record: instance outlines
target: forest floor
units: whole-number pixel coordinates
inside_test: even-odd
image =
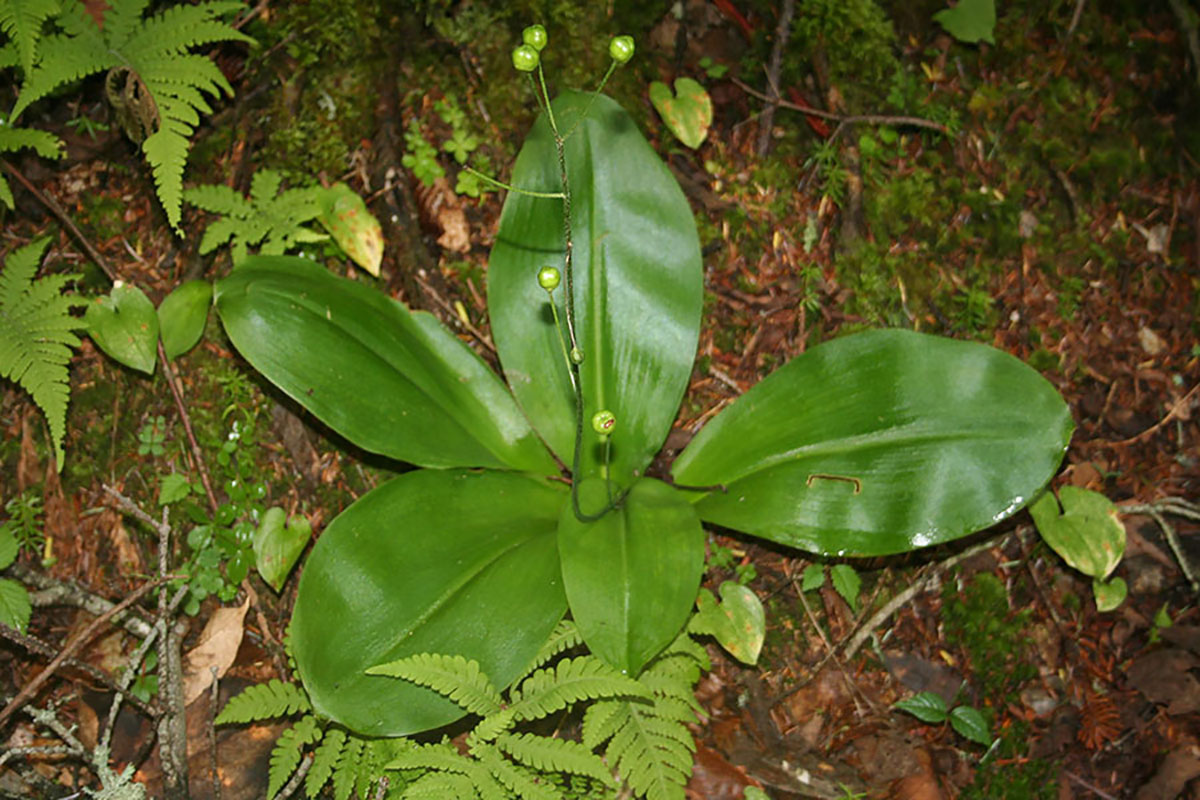
[[[678,178],[696,213],[705,255],[705,314],[697,364],[664,459],[679,451],[702,423],[785,361],[845,330],[892,325],[990,343],[1032,364],[1065,396],[1077,425],[1056,482],[1097,490],[1118,504],[1128,543],[1119,567],[1129,596],[1114,612],[1097,612],[1090,582],[1047,549],[1025,513],[959,543],[901,557],[851,561],[862,588],[849,599],[829,581],[804,591],[806,568],[837,563],[711,530],[706,587],[734,579],[750,587],[767,607],[767,641],[757,667],[741,665],[712,646],[713,669],[701,680],[696,762],[688,797],[737,799],[752,784],[774,797],[1200,799],[1200,617],[1198,611],[1200,456],[1200,177],[1196,74],[1179,21],[1167,8],[1117,14],[1088,3],[1073,27],[1072,8],[1002,15],[993,45],[960,45],[927,21],[901,21],[885,89],[850,85],[835,66],[810,70],[794,52],[774,74],[788,103],[862,114],[918,116],[949,128],[950,136],[884,120],[846,124],[781,106],[765,130],[762,100],[776,20],[771,10],[722,13],[729,3],[689,4],[682,24],[671,15],[647,23],[637,69],[612,85]],[[201,344],[174,365],[185,404],[177,404],[160,368],[151,378],[117,366],[86,340],[72,362],[65,468],[56,473],[38,408],[11,383],[2,385],[0,497],[26,544],[15,575],[37,593],[29,637],[11,637],[0,651],[0,687],[12,697],[95,617],[77,606],[87,597],[121,601],[156,573],[157,539],[105,486],[157,519],[164,477],[196,472],[184,425],[184,409],[220,501],[234,517],[256,499],[308,516],[315,534],[343,508],[401,468],[354,450],[284,400],[242,361],[213,318]],[[457,163],[440,144],[475,135],[474,151],[504,176],[533,106],[486,81],[521,21],[506,23],[503,43],[439,28],[429,54],[392,64],[393,99],[327,52],[294,53],[297,18],[283,13],[254,23],[277,43],[249,67],[226,55],[237,94],[199,135],[191,160],[196,178],[246,187],[256,167],[348,180],[390,224],[380,289],[435,314],[493,363],[485,301],[487,264],[503,193],[456,194]],[[13,165],[78,223],[83,236],[156,302],[184,279],[223,275],[229,259],[196,254],[204,216],[189,210],[181,239],[165,225],[144,166],[116,129],[85,131],[68,120],[107,118],[100,98],[62,106],[42,122],[69,142],[63,162],[16,161]],[[243,582],[218,569],[183,632],[183,652],[193,654],[203,631],[230,638],[217,704],[247,685],[290,674],[281,643],[296,591],[295,573],[277,594],[253,574]],[[214,764],[226,799],[262,796],[278,724],[212,728],[211,680],[198,679],[187,717],[192,797],[211,797]],[[138,644],[134,634],[110,626],[88,640],[39,692],[91,747],[105,725],[115,676]],[[683,148],[650,108],[645,83],[684,75],[704,82],[716,111],[704,145]],[[5,219],[6,250],[55,230],[48,269],[85,272],[80,291],[98,293],[102,285],[83,250],[35,197],[14,183],[19,209]],[[117,717],[111,762],[158,786],[152,665],[137,680],[142,698]],[[90,773],[56,756],[27,757],[0,765],[0,795],[70,796]],[[920,690],[984,712],[996,741],[991,748],[969,742],[947,724],[926,724],[892,706]],[[6,748],[55,744],[56,738],[18,713],[0,731]],[[424,183],[398,156],[417,153],[416,136],[438,145],[429,157],[447,178]],[[358,126],[331,128],[322,93]],[[447,103],[470,110],[467,123]]]

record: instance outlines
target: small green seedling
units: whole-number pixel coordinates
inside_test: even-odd
[[[987,720],[979,710],[970,706],[960,705],[950,709],[940,695],[926,691],[896,703],[895,707],[912,715],[929,724],[943,724],[948,721],[953,729],[966,739],[986,747],[991,745],[993,740]]]
[[[139,445],[137,451],[139,455],[161,456],[165,451],[164,445],[167,428],[165,417],[161,415],[157,415],[141,427],[138,433]]]
[[[861,590],[861,578],[853,567],[847,564],[836,564],[829,568],[829,575],[834,589],[847,603],[854,613],[858,614],[858,600]],[[812,591],[821,587],[825,580],[825,569],[823,565],[814,563],[809,565],[802,574],[801,583],[801,591]]]
[[[706,138],[713,119],[713,109],[711,99],[705,89],[693,79],[684,77],[674,82],[675,93],[664,83],[656,81],[651,84],[649,90],[650,100],[671,132],[686,146],[693,149],[698,148]]]
[[[26,588],[19,582],[5,578],[0,578],[0,622],[9,626],[22,633],[26,632],[31,614],[31,606]],[[0,527],[0,571],[8,568],[16,559],[19,553],[20,547],[16,537],[8,527]]]
[[[1057,501],[1052,491],[1047,490],[1030,507],[1030,513],[1043,539],[1068,565],[1093,579],[1093,589],[1097,607],[1102,612],[1113,610],[1123,602],[1127,593],[1126,583],[1121,577],[1109,578],[1123,557],[1126,544],[1126,532],[1115,505],[1100,493],[1068,485],[1060,488]]]

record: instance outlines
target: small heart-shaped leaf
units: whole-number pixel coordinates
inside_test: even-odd
[[[747,587],[732,581],[726,581],[719,588],[721,599],[720,605],[709,590],[701,590],[697,603],[698,611],[689,627],[693,632],[711,634],[723,648],[741,662],[751,665],[756,663],[762,647],[765,635],[765,614],[761,602],[755,593]]]
[[[373,276],[378,277],[384,244],[380,223],[369,211],[361,197],[346,184],[339,182],[321,192],[321,208],[320,221],[338,244],[353,261]]]
[[[1117,577],[1107,582],[1093,579],[1093,590],[1097,608],[1101,612],[1106,612],[1114,610],[1125,600],[1128,592],[1127,584],[1123,578]]]
[[[139,288],[116,281],[110,295],[96,298],[88,307],[84,319],[90,336],[103,351],[122,365],[153,375],[159,330],[159,322],[154,306]]]
[[[1101,494],[1072,486],[1064,486],[1059,490],[1059,502],[1048,490],[1030,507],[1030,512],[1043,539],[1070,566],[1099,581],[1107,578],[1123,557],[1126,544],[1126,533],[1115,506]],[[1062,505],[1062,514],[1058,513],[1060,500]]]
[[[959,41],[965,43],[975,43],[982,41],[994,45],[993,35],[996,23],[995,5],[994,0],[960,0],[954,7],[941,10],[933,15],[933,20]]]
[[[704,141],[713,119],[713,109],[711,99],[702,85],[690,78],[680,78],[675,81],[675,95],[666,84],[656,81],[650,85],[649,94],[651,102],[673,134],[687,147],[695,149]]]
[[[286,521],[283,508],[273,507],[266,511],[256,532],[253,545],[256,558],[256,567],[266,583],[278,593],[285,580],[311,537],[311,526],[307,518],[297,515]]]

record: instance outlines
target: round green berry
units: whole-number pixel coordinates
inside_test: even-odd
[[[548,292],[552,292],[560,285],[561,277],[560,271],[555,266],[546,266],[539,270],[537,277],[538,282],[541,287]]]
[[[616,419],[613,413],[607,410],[602,410],[597,412],[592,418],[592,426],[594,431],[601,436],[607,436],[614,430],[616,423]]]
[[[584,353],[577,346],[571,349],[569,354],[570,360],[577,365],[582,364],[584,360]]]
[[[622,35],[611,38],[609,49],[610,56],[617,64],[625,64],[631,59],[634,53],[635,49],[634,39],[628,35]]]
[[[548,36],[544,27],[538,23],[527,27],[523,31],[522,36],[524,44],[529,45],[539,52],[544,49],[548,41]]]
[[[537,50],[532,46],[528,44],[523,44],[516,47],[512,52],[512,62],[515,69],[524,72],[530,72],[537,68],[539,61],[539,55]]]

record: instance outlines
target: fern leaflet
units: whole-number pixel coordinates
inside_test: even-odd
[[[284,785],[299,765],[303,748],[321,738],[321,732],[315,717],[306,715],[290,728],[280,735],[270,755],[269,779],[267,796],[273,798]]]
[[[583,642],[582,638],[575,623],[571,620],[563,619],[558,624],[548,639],[541,647],[531,663],[514,683],[519,683],[536,669],[543,666],[557,656],[573,648],[580,646]]]
[[[72,348],[79,346],[80,341],[73,331],[82,328],[81,320],[70,315],[70,310],[87,304],[62,293],[63,286],[77,275],[52,275],[33,281],[42,254],[49,242],[47,238],[34,242],[11,253],[0,276],[0,378],[12,380],[30,394],[45,416],[50,429],[57,467],[60,471],[64,458],[62,443],[65,433],[65,417],[69,398],[68,365]]]
[[[409,786],[401,797],[405,800],[477,800],[479,796],[472,781],[464,775],[455,773],[428,773]]]
[[[19,128],[0,126],[0,153],[16,151],[25,148],[32,148],[41,156],[47,158],[59,158],[62,154],[62,141],[48,132],[35,129]],[[0,176],[0,200],[12,210],[15,206],[13,195],[6,179]]]
[[[308,798],[315,798],[332,775],[347,740],[345,732],[339,729],[332,729],[323,736],[319,745],[314,752],[313,760],[305,779],[305,792]]]
[[[602,761],[590,750],[577,742],[527,734],[504,734],[496,739],[496,746],[520,763],[542,772],[567,773],[591,777],[608,785],[612,782],[611,774]]]
[[[31,71],[36,58],[44,20],[57,10],[57,4],[49,0],[0,0],[0,28],[9,38],[14,45],[19,55],[19,64],[26,75]]]
[[[646,696],[647,692],[638,681],[627,676],[595,657],[589,655],[560,660],[553,668],[539,669],[523,682],[519,690],[513,690],[511,709],[519,720],[530,720],[540,718],[559,710],[572,703],[592,699],[619,696]]]
[[[367,669],[368,674],[401,678],[429,688],[447,697],[469,712],[481,715],[493,714],[501,709],[502,699],[499,692],[482,671],[478,663],[458,655],[454,656],[423,653]]]
[[[359,761],[364,748],[364,740],[352,735],[344,744],[335,763],[331,778],[334,800],[348,800],[355,787],[358,775]]]
[[[221,15],[242,8],[241,2],[206,2],[172,7],[143,20],[147,0],[110,0],[103,26],[97,25],[80,2],[68,2],[56,20],[62,32],[43,38],[39,57],[27,76],[13,111],[13,117],[60,85],[109,69],[109,96],[126,133],[139,142],[152,170],[157,193],[172,228],[178,230],[182,198],[182,178],[191,136],[202,114],[211,111],[205,96],[233,95],[232,86],[212,61],[189,52],[191,48],[223,41],[254,41],[219,19]]]
[[[286,716],[311,710],[310,702],[303,689],[293,683],[284,683],[275,678],[267,683],[250,686],[229,701],[214,721],[215,724],[240,723]]]

